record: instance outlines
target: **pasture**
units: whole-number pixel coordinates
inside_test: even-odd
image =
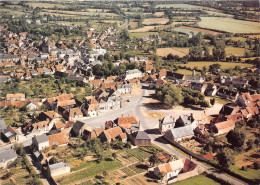
[[[205,29],[197,28],[190,27],[186,26],[182,26],[180,27],[174,28],[174,32],[175,31],[183,33],[188,34],[192,32],[195,34],[198,34],[200,32],[203,34],[222,34],[219,32],[213,31]]]
[[[150,35],[154,35],[158,33],[159,32],[130,32],[130,37],[142,38],[143,37],[149,37]]]
[[[234,68],[236,66],[240,66],[241,68],[244,67],[253,67],[253,65],[251,64],[243,63],[227,62],[218,62],[204,61],[201,61],[197,62],[190,62],[187,64],[181,64],[178,66],[183,66],[190,67],[192,70],[194,67],[198,67],[198,69],[202,69],[204,65],[205,66],[206,66],[208,69],[210,65],[215,64],[219,64],[221,65],[221,69],[225,69]]]
[[[188,54],[189,52],[189,48],[183,48],[173,47],[171,48],[158,48],[157,51],[157,55],[162,57],[165,56],[166,56],[171,53],[171,54],[175,55],[179,55],[177,56],[182,57]]]
[[[199,6],[192,5],[188,4],[159,4],[154,7],[159,8],[169,8],[173,7],[173,8],[188,9],[192,9],[199,8]]]
[[[144,19],[143,24],[146,25],[161,24],[165,24],[170,20],[166,18],[152,18],[150,19]]]
[[[199,22],[198,23],[199,26],[203,28],[215,29],[216,30],[234,33],[260,33],[260,24],[256,22],[247,21],[232,19],[234,18],[216,17],[201,17],[201,21]]]

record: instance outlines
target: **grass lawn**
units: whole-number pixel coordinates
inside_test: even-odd
[[[6,126],[8,126],[14,123],[15,121],[11,119],[5,119]]]
[[[246,171],[240,169],[242,168],[237,167],[239,166],[233,165],[230,168],[230,170],[245,177],[249,179],[259,179],[260,177],[260,169],[256,170],[248,168],[248,170]]]
[[[60,183],[58,184],[67,184],[84,179],[91,176],[97,175],[103,172],[104,171],[109,171],[114,170],[120,167],[122,167],[122,165],[120,162],[116,161],[105,160],[98,163],[91,163],[88,168],[84,169],[80,171],[63,177],[56,180]]]
[[[186,180],[174,183],[171,185],[175,184],[173,185],[220,185],[220,183],[218,183],[211,179],[203,175],[200,175],[192,178],[190,178]]]
[[[179,69],[175,72],[178,73],[186,75],[192,75],[192,71],[183,69]]]
[[[202,69],[204,65],[205,66],[206,66],[208,69],[210,65],[215,64],[219,64],[221,65],[221,69],[226,69],[233,68],[238,65],[239,66],[242,68],[243,67],[253,67],[253,65],[252,64],[242,63],[226,62],[213,62],[209,61],[211,62],[205,61],[201,61],[197,62],[190,62],[187,64],[181,64],[178,66],[183,66],[190,67],[192,69],[197,66],[199,68],[197,69]]]

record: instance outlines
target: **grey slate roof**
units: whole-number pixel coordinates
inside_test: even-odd
[[[192,125],[189,125],[181,127],[171,129],[170,132],[171,132],[174,139],[181,138],[194,135],[193,129]]]
[[[69,167],[66,163],[62,162],[58,162],[60,163],[54,163],[56,164],[49,165],[50,170],[52,171],[53,170],[60,169],[65,167]]]
[[[0,163],[3,162],[13,159],[17,158],[17,155],[13,149],[10,149],[6,150],[0,151]]]
[[[47,135],[46,134],[42,134],[42,135],[35,136],[35,138],[38,143],[42,143],[48,141],[49,141],[49,139]]]
[[[7,128],[4,120],[0,120],[0,131],[6,129]]]
[[[167,116],[162,119],[162,124],[166,124],[175,123],[175,119],[170,116]]]
[[[138,131],[138,132],[135,139],[138,140],[151,140],[151,139],[146,132],[142,131]]]

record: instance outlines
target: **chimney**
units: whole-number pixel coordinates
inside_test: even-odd
[[[190,156],[190,161],[192,161],[192,156]]]

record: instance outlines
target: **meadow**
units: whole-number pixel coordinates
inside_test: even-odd
[[[159,4],[154,7],[159,8],[171,8],[171,7],[175,8],[188,9],[192,9],[199,8],[199,6],[192,5],[188,4]]]
[[[160,56],[166,56],[171,53],[171,54],[180,56],[181,57],[182,57],[188,54],[189,52],[189,48],[182,48],[174,47],[172,48],[158,48],[157,51],[157,55]]]
[[[150,19],[145,19],[143,22],[144,25],[148,25],[159,24],[165,24],[170,20],[166,18],[152,18]]]
[[[260,24],[256,22],[247,21],[232,19],[234,18],[215,17],[201,17],[201,21],[199,22],[198,23],[199,26],[203,28],[215,29],[216,30],[234,33],[260,33]]]
[[[208,69],[210,65],[215,64],[219,64],[221,65],[221,69],[225,69],[234,68],[236,66],[240,66],[241,68],[244,67],[253,67],[253,65],[252,64],[242,63],[226,62],[214,62],[204,61],[201,61],[197,62],[190,62],[187,64],[181,64],[178,66],[183,66],[190,67],[192,70],[194,67],[198,67],[198,69],[202,69],[204,65],[205,66],[206,66]]]

